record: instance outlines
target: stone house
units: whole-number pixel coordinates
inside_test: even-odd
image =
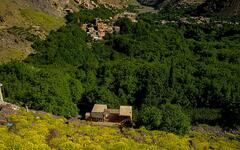
[[[132,121],[132,106],[120,106],[120,108],[118,109],[109,109],[108,110],[107,105],[99,104],[95,104],[91,112],[87,112],[85,116],[86,120],[88,120],[100,122],[107,122],[120,123],[125,120]]]

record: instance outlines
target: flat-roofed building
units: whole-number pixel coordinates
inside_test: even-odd
[[[95,104],[90,114],[88,111],[85,116],[86,120],[98,121],[103,122],[107,122],[120,123],[126,121],[132,121],[132,106],[120,106],[120,109],[109,109],[108,110],[107,105],[101,104]]]
[[[132,122],[132,106],[120,106],[120,111],[119,116],[123,118],[127,118],[131,120]]]
[[[107,105],[99,104],[95,104],[91,112],[91,118],[95,121],[104,121],[104,110],[107,109]]]

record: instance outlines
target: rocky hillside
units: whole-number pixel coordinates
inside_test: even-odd
[[[0,63],[4,63],[9,61],[12,59],[24,59],[32,51],[31,46],[31,41],[27,40],[26,39],[33,34],[42,37],[46,35],[50,31],[58,28],[63,25],[65,21],[63,17],[65,13],[65,7],[69,2],[69,0],[1,0],[0,5]]]
[[[218,14],[226,16],[229,16],[240,15],[240,1],[238,0],[207,0],[204,4],[199,7],[199,11],[200,13],[204,13],[211,14],[211,13]]]
[[[179,4],[199,4],[203,3],[204,0],[138,0],[141,4],[149,6],[152,6],[156,8],[160,8],[160,9],[168,5],[173,6]]]
[[[164,1],[162,0],[139,0],[140,3],[144,5],[153,6],[155,6],[161,3],[162,2]]]

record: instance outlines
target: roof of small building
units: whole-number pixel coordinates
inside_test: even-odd
[[[120,106],[120,116],[130,116],[132,119],[132,106]]]
[[[95,104],[92,110],[92,112],[104,112],[105,109],[107,109],[107,105],[99,104]]]

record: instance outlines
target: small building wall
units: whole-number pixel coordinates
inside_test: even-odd
[[[90,112],[86,112],[85,115],[85,119],[89,121],[91,120],[91,116]]]
[[[120,115],[118,116],[123,117],[129,118],[128,117],[132,120],[132,106],[120,106]]]
[[[105,115],[106,116],[105,119],[106,122],[120,122],[120,120],[118,119],[120,119],[118,114],[113,114],[110,113]]]
[[[0,104],[4,103],[3,95],[2,90],[2,84],[0,82]]]
[[[104,118],[104,116],[102,112],[92,112],[91,115],[92,118]]]

